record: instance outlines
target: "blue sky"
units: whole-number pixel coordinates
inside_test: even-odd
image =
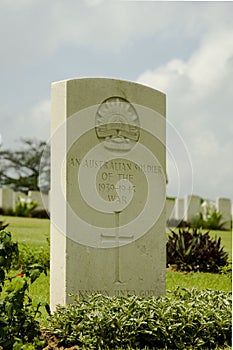
[[[21,136],[48,139],[50,130],[50,82],[71,78],[89,76],[103,76],[131,80],[145,84],[167,93],[167,120],[173,124],[168,133],[167,144],[174,158],[168,155],[167,169],[169,178],[168,195],[182,196],[190,192],[205,198],[227,197],[233,199],[233,166],[232,162],[233,144],[233,118],[232,114],[233,100],[233,2],[193,2],[109,1],[93,0],[86,1],[66,0],[46,1],[16,0],[2,0],[0,4],[1,41],[0,52],[1,87],[0,102],[0,132],[4,146],[17,147],[17,141]],[[176,142],[177,134],[184,144],[185,151],[191,159],[187,163],[181,160]],[[182,175],[189,174],[188,168],[193,169],[193,180]]]

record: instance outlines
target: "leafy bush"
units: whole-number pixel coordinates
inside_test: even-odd
[[[31,213],[38,205],[36,202],[30,200],[26,200],[22,198],[18,198],[16,205],[16,207],[14,211],[14,213],[16,216],[25,217],[29,217]]]
[[[202,211],[191,220],[190,224],[192,227],[199,228],[215,230],[219,230],[223,229],[225,222],[222,221],[222,219],[223,215],[219,212],[216,210],[215,206],[210,204],[210,203],[205,202],[201,205],[204,205]]]
[[[19,268],[21,266],[25,267],[23,268],[29,267],[34,264],[38,264],[44,267],[45,268],[49,269],[50,265],[50,250],[49,245],[45,247],[41,247],[37,249],[32,250],[27,244],[23,243],[22,242],[19,246],[19,256],[17,260],[14,265],[15,268]]]
[[[10,232],[5,231],[0,231],[0,315],[0,345],[6,350],[18,349],[19,347],[22,349],[24,343],[32,342],[36,337],[38,345],[40,343],[39,339],[40,331],[39,324],[36,317],[42,304],[34,305],[29,295],[29,286],[39,277],[42,272],[46,273],[46,269],[38,264],[25,268],[18,274],[13,271],[9,271],[12,266],[13,261],[15,261],[18,255],[18,244],[12,241]],[[49,311],[49,306],[45,304],[46,309]]]
[[[168,241],[166,246],[167,252],[167,266],[174,265],[178,270],[187,271],[217,272],[218,272],[221,267],[228,265],[228,253],[224,251],[223,247],[221,247],[221,239],[220,237],[213,239],[210,238],[209,232],[203,233],[195,228],[191,231],[191,229],[188,228],[184,229],[179,229],[179,233],[174,232],[176,231],[170,230],[172,234],[169,236]]]
[[[121,297],[109,297],[101,295],[93,295],[87,300],[80,300],[76,298],[74,303],[65,307],[58,306],[56,312],[50,317],[47,332],[52,337],[56,336],[60,346],[77,346],[84,349],[115,349],[119,348],[126,349],[142,348],[155,349],[214,349],[218,346],[231,343],[231,293],[210,290],[202,291],[196,290],[179,289],[165,296],[157,298],[153,297],[145,298],[135,296]]]
[[[0,221],[0,231],[5,229],[9,224],[6,224],[2,221]]]
[[[229,264],[225,266],[220,267],[219,270],[219,274],[226,275],[230,278],[231,281],[232,279],[232,262],[229,262]]]
[[[0,293],[2,290],[2,288],[4,284],[6,276],[6,274],[10,269],[13,261],[15,261],[18,257],[18,247],[17,243],[13,242],[12,243],[11,235],[9,232],[2,230],[0,232]]]

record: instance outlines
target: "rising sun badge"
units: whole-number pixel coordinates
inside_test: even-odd
[[[98,138],[103,144],[105,148],[111,151],[118,152],[127,152],[131,150],[134,145],[138,142],[140,135],[140,127],[139,118],[136,110],[131,103],[124,99],[116,96],[117,97],[111,97],[105,100],[99,107],[97,111],[95,122],[96,122],[96,133]]]

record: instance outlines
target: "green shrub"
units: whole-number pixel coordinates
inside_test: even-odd
[[[220,212],[219,213],[213,205],[207,204],[206,205],[204,209],[203,208],[204,212],[201,212],[192,219],[190,223],[191,227],[207,229],[214,230],[219,230],[223,229],[225,222],[221,221],[223,216]]]
[[[170,230],[172,235],[169,236],[166,247],[167,251],[167,266],[175,265],[178,270],[185,271],[218,272],[221,267],[228,265],[228,253],[224,251],[223,247],[221,247],[221,239],[220,237],[213,239],[210,237],[209,232],[203,233],[195,228],[193,229],[185,228],[187,229],[179,229],[179,233],[174,232],[176,231]]]
[[[17,269],[21,266],[25,267],[23,268],[29,267],[34,264],[38,264],[42,266],[47,269],[49,269],[50,265],[50,252],[49,243],[46,247],[42,247],[32,250],[27,244],[23,243],[22,242],[19,246],[19,255],[17,259],[14,264],[14,267]],[[47,240],[49,242],[48,237]]]
[[[101,295],[93,295],[87,300],[80,300],[76,298],[74,303],[65,307],[58,306],[56,312],[49,318],[48,335],[58,338],[60,346],[77,346],[84,349],[115,349],[119,348],[126,349],[142,349],[146,347],[150,349],[214,349],[219,346],[231,343],[231,293],[210,290],[202,291],[196,290],[178,289],[167,296],[143,298],[135,296],[121,297],[109,297]]]
[[[8,231],[1,230],[0,233],[0,292],[1,292],[5,282],[6,274],[10,269],[12,265],[12,262],[18,259],[19,252],[18,251],[18,247],[17,243],[13,242],[11,238],[11,233],[7,232]]]
[[[38,205],[36,202],[28,200],[25,200],[21,198],[18,198],[14,212],[14,214],[17,216],[24,217],[28,217],[32,214],[31,213]]]
[[[0,231],[5,229],[9,224],[6,224],[2,221],[0,221]]]
[[[46,273],[46,269],[38,264],[35,264],[22,270],[19,274],[10,270],[14,261],[17,260],[18,252],[18,244],[12,241],[10,232],[5,231],[0,231],[0,315],[0,346],[5,350],[9,350],[23,348],[23,344],[32,342],[36,339],[37,344],[40,343],[39,339],[40,331],[39,324],[36,317],[42,304],[34,305],[29,295],[29,290],[30,284],[34,282],[39,277],[42,272]],[[46,309],[49,311],[49,306],[45,304]]]

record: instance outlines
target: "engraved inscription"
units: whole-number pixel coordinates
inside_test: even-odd
[[[143,180],[142,174],[152,174],[156,176],[163,176],[161,165],[153,164],[139,164],[123,158],[114,158],[105,162],[100,159],[85,159],[83,161],[77,157],[69,159],[70,166],[75,167],[82,167],[91,171],[95,170],[96,176],[95,174],[96,190],[101,198],[108,202],[115,202],[127,206],[131,201],[134,195],[143,188],[142,180]]]
[[[115,295],[116,296],[121,296],[138,295],[142,297],[145,297],[157,295],[157,291],[154,289],[146,290],[148,289],[143,290],[145,289],[138,290],[140,291],[133,289],[116,289],[112,291],[105,289],[88,289],[84,290],[78,290],[77,292],[78,294],[81,299],[89,298],[91,296],[89,295],[100,294],[107,296]]]
[[[118,160],[114,159],[102,165],[102,167],[98,170],[96,178],[96,184],[97,190],[99,194],[105,201],[112,202],[116,201],[117,203],[125,205],[129,204],[132,199],[134,194],[136,191],[136,183],[139,183],[137,174],[133,171],[136,165],[134,162],[126,161],[125,159],[119,158]]]
[[[161,175],[163,174],[161,166],[156,164],[151,164],[137,163],[139,164],[123,161],[125,162],[117,161],[107,161],[95,159],[87,159],[83,162],[82,166],[88,168],[101,168],[102,166],[107,170],[121,170],[125,171],[127,170],[131,170],[135,172],[142,172],[142,171],[146,174],[150,174]],[[81,163],[81,159],[77,157],[73,157],[68,160],[68,164],[72,167],[79,167]]]

